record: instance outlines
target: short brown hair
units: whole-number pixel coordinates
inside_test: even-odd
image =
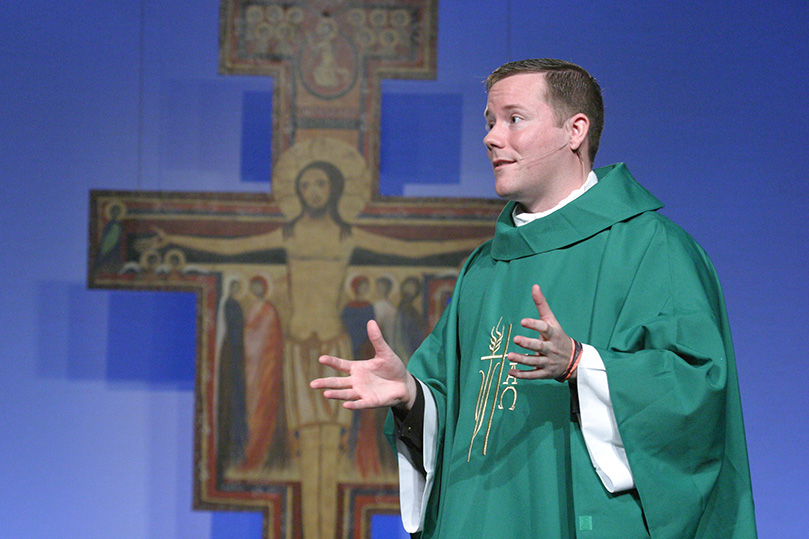
[[[547,100],[554,110],[560,125],[568,118],[579,113],[585,114],[590,121],[588,136],[589,159],[592,164],[597,153],[604,122],[604,107],[600,87],[596,79],[580,66],[562,60],[547,58],[512,61],[498,68],[485,80],[487,93],[495,83],[510,76],[523,73],[544,73],[548,91]]]

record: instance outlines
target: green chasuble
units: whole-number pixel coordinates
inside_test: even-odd
[[[517,229],[511,218],[514,202],[507,204],[496,225],[495,238],[479,247],[463,267],[451,302],[438,325],[409,362],[408,369],[430,389],[438,407],[438,448],[435,480],[427,507],[422,537],[446,539],[542,539],[561,538],[748,539],[756,536],[747,454],[731,338],[722,295],[712,263],[691,237],[656,211],[663,206],[619,164],[596,170],[599,182],[580,197],[554,213]],[[520,319],[538,317],[529,290],[538,283],[566,334],[597,349],[605,364],[614,412],[635,482],[635,490],[609,494],[592,466],[571,402],[571,384],[545,380],[519,380],[508,376],[507,351],[517,350],[513,336],[532,334],[520,326]]]

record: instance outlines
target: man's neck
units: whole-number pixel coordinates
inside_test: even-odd
[[[592,171],[592,167],[588,161],[582,158],[580,152],[571,152],[568,160],[547,176],[544,182],[545,192],[537,193],[539,196],[533,200],[519,202],[522,211],[529,213],[537,213],[546,212],[556,207],[559,203],[567,198],[573,192],[579,189],[584,185]]]
[[[560,200],[553,206],[543,211],[529,212],[519,203],[516,205],[512,215],[515,225],[520,226],[534,220],[548,215],[560,209],[580,196],[590,188],[596,184],[598,180],[596,175],[591,169],[585,179],[580,186],[568,192],[566,196]]]

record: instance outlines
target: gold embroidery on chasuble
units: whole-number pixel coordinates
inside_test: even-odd
[[[480,378],[480,384],[475,406],[474,417],[475,423],[470,443],[466,462],[470,462],[475,439],[486,424],[482,453],[483,457],[487,455],[489,437],[494,419],[495,410],[513,411],[516,406],[518,396],[516,387],[517,379],[507,373],[510,369],[516,367],[517,363],[508,361],[508,345],[511,339],[512,324],[502,325],[502,316],[490,331],[489,350],[490,354],[479,357],[484,366],[479,370]]]

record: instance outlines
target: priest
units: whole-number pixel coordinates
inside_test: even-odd
[[[756,537],[750,478],[734,356],[725,306],[716,273],[707,255],[689,235],[657,211],[663,205],[634,179],[623,163],[592,170],[603,124],[603,105],[599,83],[581,67],[555,59],[531,59],[502,65],[488,77],[485,144],[493,168],[496,194],[508,201],[498,220],[494,238],[475,249],[462,269],[451,302],[438,324],[405,366],[385,342],[374,320],[366,328],[377,355],[366,362],[322,355],[320,361],[346,375],[315,380],[310,385],[349,408],[392,407],[388,434],[398,450],[403,526],[423,538],[562,538],[747,539]]]

